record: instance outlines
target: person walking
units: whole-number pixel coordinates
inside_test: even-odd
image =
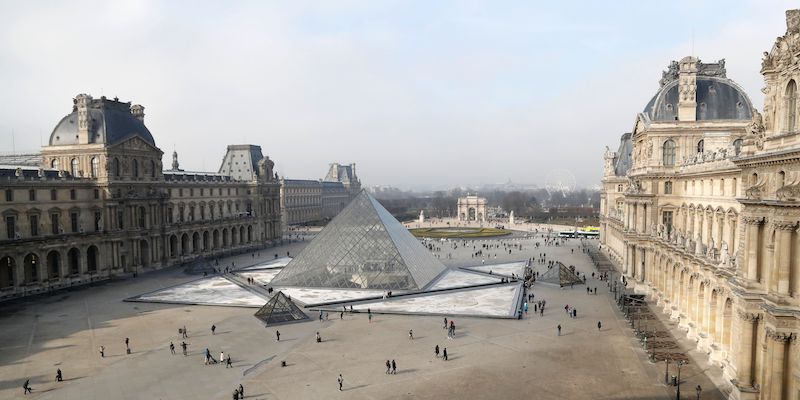
[[[175,350],[175,346],[173,342],[170,342],[169,347],[171,354],[174,355],[176,354]]]
[[[391,370],[391,364],[390,360],[387,359],[385,363],[386,369],[386,374],[389,374]]]
[[[216,326],[213,324],[212,323],[211,329],[212,335],[215,335]]]
[[[280,340],[280,333],[277,329],[276,331],[276,341],[279,342]]]
[[[186,342],[184,340],[181,344],[183,355],[186,356],[187,354],[187,348],[188,346]]]
[[[29,379],[28,379],[24,382],[23,387],[24,391],[24,395],[27,395],[28,393],[32,393],[32,389],[29,385]]]
[[[224,351],[222,351],[220,352],[220,356],[219,360],[221,364],[225,359],[225,356]]]
[[[232,368],[232,363],[231,356],[232,355],[228,354],[226,360],[226,369],[228,368]]]
[[[244,389],[242,384],[239,384],[238,389],[238,391],[240,399],[244,399]]]
[[[188,338],[188,332],[186,327],[184,324],[182,331],[181,331],[183,339]]]
[[[435,347],[434,351],[436,359],[437,358],[439,357],[440,350],[438,345],[438,343]]]
[[[561,334],[561,330],[562,328],[560,324],[557,326],[558,336],[562,335]]]
[[[341,320],[343,319],[344,311],[340,311],[340,320]]]
[[[447,361],[448,360],[448,356],[447,349],[445,348],[443,348],[442,357],[443,361]]]
[[[62,382],[63,378],[62,371],[58,368],[56,374],[56,382]]]
[[[100,347],[100,351],[99,351],[102,359],[103,357],[104,359],[104,350],[105,350],[104,346],[101,345]]]
[[[129,339],[127,336],[125,339],[126,352],[127,354],[131,354],[131,350],[129,344]]]
[[[343,378],[341,374],[340,373],[337,379],[338,384],[339,388],[339,389],[337,390],[342,391],[343,382]]]
[[[413,340],[413,330],[409,330],[409,339],[412,340]]]
[[[601,330],[601,325],[602,327],[601,321],[598,321],[597,324],[598,332],[602,331]]]
[[[239,395],[238,390],[235,389],[233,392],[232,396],[233,400],[239,400]]]
[[[369,323],[371,323],[373,316],[372,318],[372,313],[370,312],[368,312],[368,317]]]
[[[395,361],[394,358],[391,362],[392,370],[392,374],[396,374],[397,368],[397,366]]]
[[[448,325],[448,321],[446,317],[444,317],[444,324],[443,329],[447,329]]]

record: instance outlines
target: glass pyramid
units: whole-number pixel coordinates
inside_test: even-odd
[[[583,280],[562,263],[558,262],[556,267],[551,268],[540,276],[536,282],[558,285],[561,287],[572,284],[583,284]]]
[[[263,321],[267,326],[286,323],[297,322],[310,319],[307,315],[285,295],[281,291],[277,291],[270,299],[270,300],[255,313],[255,317]]]
[[[362,190],[308,245],[305,249],[280,272],[270,284],[277,286],[286,286],[399,290],[421,290],[446,269],[409,231],[369,194]]]

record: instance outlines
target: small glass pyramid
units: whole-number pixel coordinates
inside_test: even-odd
[[[267,326],[295,322],[299,322],[310,318],[285,295],[280,290],[270,298],[268,302],[255,313],[255,317],[263,321]]]
[[[362,190],[308,245],[305,249],[284,268],[270,283],[275,286],[286,286],[399,290],[421,290],[446,269],[409,231],[369,194]]]
[[[582,284],[583,280],[562,263],[558,262],[556,267],[551,268],[537,278],[537,282],[558,285],[561,287],[572,284]]]

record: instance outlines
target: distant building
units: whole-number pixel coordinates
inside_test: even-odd
[[[459,221],[474,221],[485,222],[487,218],[487,199],[474,195],[468,195],[465,197],[459,198],[457,203],[458,209],[458,217]]]
[[[177,154],[173,153],[172,169],[162,170],[162,155],[144,121],[144,107],[102,97],[98,99],[82,94],[73,99],[72,111],[58,122],[40,155],[0,156],[0,171],[0,211],[5,226],[0,231],[0,299],[21,296],[108,278],[114,275],[162,268],[201,257],[210,257],[271,245],[281,238],[279,214],[279,185],[272,172],[274,163],[260,154],[258,146],[230,146],[224,160],[241,159],[239,148],[258,149],[258,158],[248,157],[248,173],[221,168],[219,172],[189,172],[179,168]]]
[[[344,165],[333,163],[324,179],[320,180],[280,179],[280,183],[282,224],[285,229],[293,225],[315,223],[334,218],[361,190],[361,184],[356,174],[355,164]]]

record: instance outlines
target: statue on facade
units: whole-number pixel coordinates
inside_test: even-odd
[[[727,265],[729,262],[730,256],[728,246],[726,242],[722,240],[720,248],[720,265]]]
[[[607,145],[604,155],[604,176],[609,176],[614,174],[614,161],[616,157],[616,153],[610,150],[610,149]]]
[[[715,259],[717,255],[716,252],[715,244],[713,238],[711,238],[710,237],[708,247],[707,245],[706,257],[710,259]]]

